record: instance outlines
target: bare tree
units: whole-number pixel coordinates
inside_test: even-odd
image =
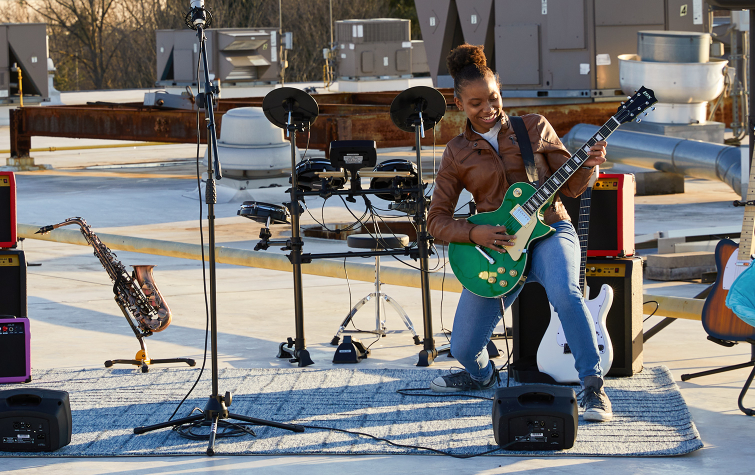
[[[85,70],[95,89],[111,87],[112,71],[109,75],[109,69],[125,38],[124,29],[120,26],[123,14],[117,11],[118,0],[40,0],[34,3],[22,2],[49,24],[53,41],[60,55],[75,60],[77,64]]]

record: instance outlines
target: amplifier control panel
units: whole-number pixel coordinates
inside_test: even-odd
[[[592,264],[588,263],[586,266],[586,277],[625,277],[626,265],[621,263],[613,264]]]
[[[49,428],[49,422],[44,419],[27,416],[12,417],[0,418],[0,450],[12,452],[25,451],[43,451],[49,448],[50,441]]]

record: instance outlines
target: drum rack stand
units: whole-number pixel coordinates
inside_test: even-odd
[[[287,256],[293,267],[294,291],[295,337],[279,344],[278,358],[286,358],[302,367],[314,364],[305,344],[302,275],[302,264],[310,263],[315,259],[324,259],[394,255],[405,255],[419,261],[424,331],[423,348],[420,352],[417,366],[430,366],[437,356],[433,335],[428,263],[432,238],[427,231],[425,185],[422,181],[421,146],[420,138],[424,136],[424,130],[435,126],[445,111],[445,100],[439,92],[431,88],[419,86],[405,91],[397,97],[391,107],[391,115],[394,122],[401,129],[415,133],[416,160],[418,171],[418,187],[402,188],[401,193],[412,194],[416,200],[413,217],[418,230],[416,247],[392,250],[333,253],[303,253],[299,216],[302,211],[299,205],[300,198],[312,196],[348,195],[349,199],[356,195],[385,193],[387,189],[375,190],[352,189],[348,190],[333,190],[326,188],[316,191],[300,191],[296,171],[296,131],[303,132],[314,120],[318,114],[317,105],[312,97],[300,90],[286,87],[275,89],[268,94],[263,102],[263,109],[268,119],[274,124],[286,130],[291,144],[291,174],[290,203],[286,204],[291,214],[291,238],[286,240],[270,240],[270,230],[265,228],[260,232],[261,240],[254,249],[265,249],[271,245],[285,245],[282,249],[291,251]],[[428,108],[428,102],[438,110],[440,100],[442,104],[442,111],[422,116]],[[352,175],[352,184],[358,183],[357,175]],[[433,97],[424,99],[428,93]]]
[[[296,336],[279,344],[278,358],[285,358],[301,367],[313,364],[305,344],[303,318],[303,306],[301,266],[317,259],[331,259],[357,257],[392,256],[408,256],[420,262],[420,269],[428,270],[428,261],[432,239],[426,231],[422,234],[421,230],[426,229],[425,206],[419,205],[413,218],[420,232],[417,246],[400,249],[390,249],[375,251],[352,251],[336,253],[304,253],[299,221],[300,207],[289,205],[292,227],[290,240],[270,240],[271,232],[264,226],[260,232],[260,240],[254,249],[266,249],[271,245],[284,245],[282,249],[291,251],[287,256],[293,267],[294,281],[294,303]],[[424,348],[420,353],[417,366],[429,366],[437,354],[432,337],[432,326],[429,296],[429,281],[426,277],[421,279],[423,306],[423,317],[425,332]],[[297,188],[296,175],[292,173],[291,203],[298,203],[300,199],[309,196],[324,196],[335,195],[362,196],[390,192],[390,189],[372,190],[336,190],[324,189],[310,192],[302,191]],[[421,183],[420,186],[400,189],[402,193],[411,194],[419,198],[418,202],[424,202],[424,187]]]

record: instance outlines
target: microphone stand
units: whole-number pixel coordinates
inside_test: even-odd
[[[188,15],[202,15],[202,21],[197,21],[192,18],[200,43],[200,52],[204,75],[204,98],[205,120],[207,124],[207,141],[208,145],[207,178],[205,194],[205,200],[208,206],[208,217],[210,292],[211,359],[212,383],[212,392],[202,414],[187,417],[151,425],[133,428],[136,435],[167,427],[174,427],[203,420],[203,425],[210,425],[209,443],[206,453],[210,456],[215,454],[214,446],[219,421],[230,418],[258,425],[264,425],[299,432],[306,430],[301,426],[274,422],[231,413],[226,408],[231,405],[232,399],[230,392],[226,392],[222,397],[219,392],[218,375],[216,283],[216,270],[214,217],[214,207],[216,199],[215,179],[222,179],[220,164],[218,158],[217,141],[214,114],[214,96],[217,92],[217,87],[212,86],[209,75],[206,48],[206,38],[204,32],[204,9],[193,9]]]

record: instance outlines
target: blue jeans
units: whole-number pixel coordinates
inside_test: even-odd
[[[579,284],[580,246],[578,237],[570,221],[561,221],[550,225],[557,230],[554,234],[533,244],[529,249],[531,264],[527,281],[540,283],[545,289],[549,300],[560,318],[566,337],[575,359],[575,366],[581,380],[590,375],[602,376],[594,323],[584,302]],[[459,361],[475,380],[484,382],[491,378],[493,367],[489,360],[486,347],[496,326],[502,317],[501,298],[482,298],[464,288],[456,311],[451,340],[451,353]],[[522,286],[502,299],[506,309],[514,302],[521,290]]]

